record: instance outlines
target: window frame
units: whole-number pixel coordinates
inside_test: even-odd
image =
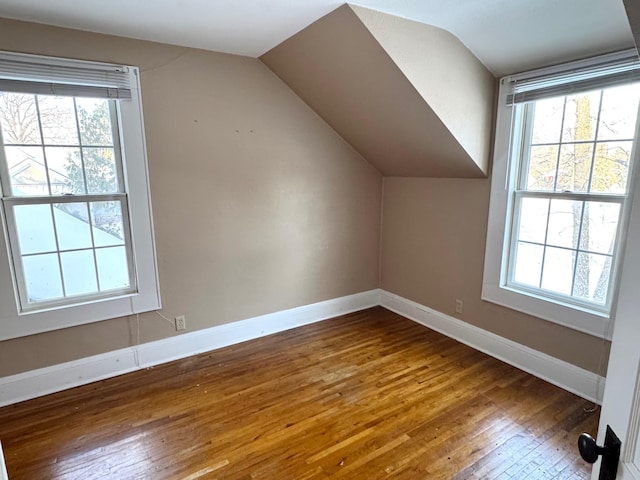
[[[0,180],[2,184],[0,191],[4,194],[1,201],[5,216],[13,267],[15,274],[15,285],[20,310],[19,314],[39,311],[53,307],[62,307],[104,298],[108,298],[137,292],[135,267],[131,239],[130,218],[128,212],[128,198],[125,188],[122,157],[122,143],[120,138],[117,100],[105,99],[109,104],[109,113],[111,124],[114,159],[116,169],[117,191],[110,193],[53,193],[47,173],[48,195],[18,195],[14,193],[4,149],[0,148]],[[16,226],[15,207],[30,205],[48,205],[51,209],[57,204],[66,203],[85,203],[89,209],[89,203],[118,201],[122,213],[123,241],[126,253],[129,287],[103,291],[70,297],[66,295],[65,276],[60,253],[68,251],[60,248],[56,237],[56,249],[46,253],[57,254],[60,271],[63,296],[55,299],[36,302],[29,302],[26,276],[21,259],[23,255]],[[47,148],[56,148],[56,145],[45,143],[41,133],[40,143],[31,147],[42,149],[45,166],[48,170]],[[76,117],[76,130],[79,141],[77,147],[80,151],[82,165],[85,165],[82,151],[86,148],[81,139],[80,125]],[[96,266],[96,280],[99,285],[96,251],[104,247],[93,245],[93,239],[91,248]],[[5,143],[0,130],[0,145],[15,147],[10,143]],[[40,108],[35,108],[40,122]],[[66,98],[84,98],[79,96],[67,96]],[[56,223],[53,219],[54,231],[57,231]],[[41,95],[26,93],[35,97]],[[74,103],[75,116],[77,116],[77,111]],[[52,219],[56,217],[52,209]]]
[[[117,100],[117,133],[120,140],[122,194],[125,198],[123,215],[128,214],[131,245],[131,260],[134,266],[135,291],[117,292],[107,297],[86,298],[70,305],[48,305],[32,310],[22,311],[10,243],[10,233],[7,228],[7,213],[0,207],[0,219],[2,223],[2,234],[0,238],[0,341],[38,333],[120,317],[161,308],[160,292],[156,258],[151,200],[139,74],[138,67],[124,66],[23,54],[6,53],[10,56],[27,59],[43,66],[53,64],[71,72],[75,69],[115,67],[128,73],[131,95]],[[82,201],[82,195],[72,197],[69,201]],[[18,197],[22,200],[32,197]]]
[[[496,120],[494,151],[484,273],[481,299],[595,336],[610,339],[621,263],[624,253],[624,244],[633,193],[633,188],[639,154],[640,121],[636,123],[636,141],[631,156],[631,166],[627,180],[629,186],[627,195],[619,195],[621,202],[619,234],[614,249],[614,259],[606,307],[599,308],[572,299],[570,304],[562,295],[547,294],[513,285],[508,276],[513,270],[509,267],[515,256],[512,247],[514,236],[517,194],[523,174],[520,159],[524,143],[523,115],[515,115],[514,109],[521,108],[508,102],[513,95],[512,76],[500,79]],[[524,73],[518,76],[545,76],[578,69],[586,69],[595,63],[630,55],[632,50]],[[590,194],[572,193],[568,195],[586,201]],[[599,200],[617,195],[604,194]]]
[[[133,259],[133,249],[131,241],[131,230],[128,212],[128,203],[126,193],[93,195],[89,194],[68,196],[30,197],[13,197],[5,198],[3,202],[3,208],[6,220],[6,226],[11,252],[12,267],[15,273],[15,285],[19,310],[19,315],[46,310],[57,307],[65,307],[101,299],[137,293],[135,265]],[[69,297],[65,296],[54,299],[31,303],[27,299],[27,285],[24,270],[21,266],[20,256],[22,257],[13,207],[27,205],[42,205],[52,207],[56,204],[65,203],[82,203],[105,202],[114,200],[120,204],[123,218],[123,227],[124,245],[126,252],[129,282],[129,287]],[[94,245],[90,248],[84,248],[78,250],[98,250],[111,247]],[[65,253],[70,250],[61,250],[58,245],[55,251],[39,253],[42,254]],[[64,290],[64,279],[60,283]],[[61,265],[61,274],[64,278]]]
[[[509,232],[510,239],[508,251],[508,261],[505,266],[505,281],[506,285],[518,290],[536,295],[541,288],[536,288],[517,282],[514,277],[515,256],[516,244],[520,239],[514,230],[520,225],[521,205],[524,198],[537,198],[566,200],[580,202],[592,202],[611,203],[619,205],[617,233],[622,233],[625,229],[625,219],[623,213],[629,195],[625,194],[594,192],[581,192],[550,190],[539,190],[527,189],[525,185],[530,164],[531,135],[533,126],[533,118],[535,110],[531,108],[531,103],[513,105],[516,110],[513,114],[519,130],[519,144],[511,146],[511,157],[519,160],[511,167],[517,169],[514,180],[515,184],[511,190],[513,197],[513,207],[511,213],[511,228]],[[579,306],[588,310],[607,315],[612,309],[616,274],[619,264],[619,256],[621,235],[616,235],[612,253],[606,254],[595,252],[612,258],[611,272],[607,290],[607,302],[602,305],[558,292],[544,291],[544,296],[562,303]],[[630,166],[626,181],[626,188],[629,193],[631,189],[631,177],[633,170],[634,162],[630,160]],[[578,245],[574,248],[565,248],[576,253],[587,252]],[[594,139],[594,155],[597,142],[604,143],[609,141]],[[574,142],[560,142],[559,147],[559,154],[561,146]],[[593,163],[590,175],[593,175]],[[576,280],[574,273],[572,281]]]

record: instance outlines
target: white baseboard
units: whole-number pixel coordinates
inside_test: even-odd
[[[604,377],[490,332],[397,295],[380,290],[380,305],[407,318],[518,368],[557,386],[598,404],[602,402],[605,381]]]
[[[290,329],[379,305],[434,330],[589,400],[601,403],[605,380],[601,376],[502,337],[394,294],[376,289],[369,291],[192,332],[160,340],[6,377],[0,378],[0,407],[182,358]]]
[[[240,321],[196,331],[148,343],[5,377],[0,378],[0,407],[123,374],[178,359],[230,345],[379,305],[379,290],[375,289],[369,291],[260,316]]]
[[[281,311],[194,332],[140,345],[136,348],[139,360],[139,367],[144,368],[231,345],[253,339],[350,313],[379,305],[379,290],[375,289],[369,291]]]

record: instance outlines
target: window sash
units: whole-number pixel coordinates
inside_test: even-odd
[[[541,146],[558,146],[560,156],[560,149],[564,146],[581,144],[594,146],[591,161],[588,186],[591,186],[594,178],[594,163],[596,159],[596,150],[598,145],[614,142],[633,142],[633,149],[636,150],[637,138],[620,138],[613,140],[602,140],[597,138],[597,130],[595,137],[591,140],[563,141],[535,144],[531,142],[534,124],[533,119],[535,111],[530,102],[514,105],[512,109],[512,139],[510,144],[509,161],[508,168],[512,168],[511,164],[515,163],[515,177],[508,176],[515,185],[506,185],[514,191],[537,191],[526,188],[531,158],[531,148]],[[622,197],[626,199],[631,188],[634,152],[630,156],[630,162],[626,182],[625,194],[609,194],[598,192],[589,192],[600,197]],[[640,128],[640,112],[639,110],[636,128],[636,137]],[[544,193],[563,193],[565,191],[539,190]],[[585,196],[586,192],[574,192]],[[599,111],[597,123],[599,123],[600,115]],[[607,85],[611,87],[616,85]]]
[[[28,205],[56,203],[77,203],[90,202],[113,201],[123,201],[128,202],[126,193],[121,192],[104,194],[100,193],[92,194],[79,194],[57,195],[33,196],[26,196],[2,197],[3,203],[10,205]]]
[[[541,298],[555,300],[561,303],[576,306],[604,314],[609,313],[612,305],[616,271],[621,241],[621,232],[623,228],[624,209],[626,204],[627,196],[607,194],[514,190],[513,195],[509,233],[508,250],[505,252],[507,256],[504,285],[517,290],[527,292]],[[522,205],[522,200],[527,198],[556,199],[583,202],[590,202],[611,203],[620,205],[615,243],[611,254],[605,256],[610,256],[612,260],[612,266],[609,273],[606,302],[602,304],[577,297],[521,283],[515,280],[515,267],[517,244],[520,239],[517,229],[520,224]],[[600,255],[606,255],[599,252],[593,252],[580,248],[579,243],[575,248],[563,247],[550,244],[546,242],[539,244],[545,247],[559,248],[578,253],[594,253]],[[571,281],[575,282],[575,270]]]
[[[7,227],[10,249],[12,253],[11,260],[17,287],[17,297],[21,313],[46,310],[52,308],[80,304],[102,299],[137,293],[136,273],[132,245],[132,238],[127,194],[72,195],[56,196],[2,198],[2,205]],[[63,296],[55,299],[36,302],[29,302],[28,297],[26,277],[22,264],[22,256],[14,211],[15,207],[25,205],[45,205],[52,206],[61,203],[85,203],[115,201],[119,203],[122,212],[123,236],[123,244],[126,254],[129,286],[124,288],[112,289],[102,292],[67,296],[64,285],[62,265],[60,265],[61,284],[63,289]],[[61,261],[60,253],[74,251],[74,249],[61,249],[56,238],[56,250],[49,252],[39,252],[39,254],[57,254],[59,265]],[[92,236],[92,246],[79,250],[91,250],[94,254],[95,263],[95,251],[110,246],[96,246]],[[98,273],[98,267],[94,265],[96,277]],[[97,228],[90,223],[90,229]]]
[[[628,198],[628,195],[622,194],[610,194],[594,192],[580,192],[558,191],[528,190],[524,189],[513,190],[514,197],[543,198],[551,198],[577,201],[594,202],[617,203],[623,205]]]
[[[125,183],[122,156],[122,146],[120,134],[120,121],[117,101],[113,99],[109,101],[109,111],[111,126],[112,140],[113,146],[104,148],[113,148],[118,188],[118,192],[122,193],[125,192]],[[13,197],[20,198],[26,198],[30,196],[22,196],[14,195],[9,172],[8,163],[5,152],[4,146],[18,146],[11,144],[6,144],[2,136],[2,131],[0,128],[0,194],[5,198]],[[25,146],[39,148],[43,148],[43,157],[45,161],[45,168],[48,169],[46,151],[46,147],[61,148],[65,147],[78,148],[81,153],[83,170],[85,166],[83,149],[88,148],[100,148],[103,146],[83,145],[82,138],[78,130],[78,145],[70,145],[46,144],[42,138],[40,143],[27,145]],[[4,92],[1,87],[0,92]]]

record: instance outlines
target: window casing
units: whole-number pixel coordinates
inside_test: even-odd
[[[483,299],[599,336],[607,337],[615,296],[615,282],[622,249],[628,210],[637,124],[640,72],[635,52],[629,51],[502,79],[499,101],[483,291]],[[626,119],[615,124],[613,117]],[[518,90],[518,80],[525,84]]]
[[[137,68],[131,67],[0,52],[0,120],[1,125],[0,178],[2,189],[2,219],[4,234],[0,239],[0,252],[7,251],[6,258],[0,254],[0,340],[160,308],[160,304],[141,104]],[[14,107],[20,111],[21,125],[11,124],[10,115]]]

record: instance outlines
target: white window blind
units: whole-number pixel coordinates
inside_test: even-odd
[[[51,58],[34,55],[15,54],[10,52],[0,52],[0,90],[7,92],[41,94],[64,96],[76,96],[100,98],[131,99],[131,77],[128,66],[101,64],[90,62],[67,60],[61,62]]]
[[[638,55],[635,49],[631,49],[613,54],[598,57],[596,61],[589,61],[590,65],[586,66],[584,61],[573,62],[560,67],[541,69],[522,75],[511,77],[510,84],[512,91],[507,97],[507,105],[530,102],[555,97],[590,91],[613,86],[626,84],[636,81],[640,81],[640,64],[638,60]]]

